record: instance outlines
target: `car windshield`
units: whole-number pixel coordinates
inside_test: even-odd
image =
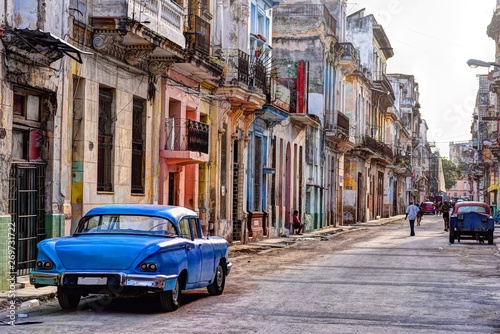
[[[486,208],[481,206],[462,206],[458,208],[457,213],[467,213],[471,212],[486,213]]]
[[[164,218],[147,216],[123,215],[100,215],[87,218],[80,223],[76,233],[81,234],[101,233],[112,234],[121,234],[125,233],[130,234],[143,234],[158,235],[174,237],[178,236],[177,230],[172,222]]]

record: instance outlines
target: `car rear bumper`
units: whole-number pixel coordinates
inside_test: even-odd
[[[50,273],[32,272],[30,275],[30,284],[37,286],[45,286],[49,285],[56,286],[95,286],[112,284],[124,287],[134,287],[164,290],[166,282],[176,280],[178,275],[153,275],[132,274],[109,272],[80,272],[58,273]],[[117,278],[111,283],[109,277]],[[70,279],[68,278],[73,278],[72,283],[69,283]],[[87,277],[87,282],[82,279]],[[77,277],[77,281],[73,280]]]
[[[232,263],[230,262],[229,261],[226,265],[226,276],[229,275],[230,272],[232,267]]]

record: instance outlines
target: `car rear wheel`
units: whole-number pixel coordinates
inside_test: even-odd
[[[454,243],[455,238],[453,229],[450,228],[449,233],[449,243],[452,244]]]
[[[493,239],[494,235],[493,230],[489,230],[488,233],[488,244],[493,244]]]
[[[79,303],[81,298],[81,294],[71,293],[69,292],[64,289],[59,287],[57,291],[57,296],[59,304],[60,305],[62,309],[76,309]]]
[[[218,295],[222,294],[223,291],[225,286],[225,277],[226,277],[224,268],[222,260],[217,267],[215,273],[214,281],[207,288],[209,294],[212,295]]]
[[[169,312],[177,310],[179,308],[181,293],[179,281],[179,279],[177,279],[175,286],[173,290],[162,291],[160,294],[160,305],[162,310],[165,311]]]

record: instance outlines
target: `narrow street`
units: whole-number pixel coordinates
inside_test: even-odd
[[[291,247],[254,251],[237,251],[232,247],[233,270],[226,283],[226,289],[221,296],[209,297],[204,288],[183,294],[183,303],[177,312],[160,313],[153,298],[110,299],[91,297],[84,299],[76,312],[62,311],[55,300],[43,304],[29,313],[24,325],[19,325],[14,328],[0,327],[0,332],[17,333],[386,333],[500,333],[500,259],[497,246],[470,240],[450,245],[440,216],[425,216],[421,226],[416,226],[416,237],[409,237],[408,221],[398,221],[382,226],[368,227],[352,232],[314,240],[300,239]],[[499,233],[497,228],[495,242],[499,242]]]

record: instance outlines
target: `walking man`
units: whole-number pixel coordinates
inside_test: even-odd
[[[415,220],[419,211],[419,210],[418,206],[414,205],[413,202],[410,202],[408,208],[407,206],[405,220],[408,218],[409,218],[410,228],[410,236],[415,236],[414,230],[414,226]]]

